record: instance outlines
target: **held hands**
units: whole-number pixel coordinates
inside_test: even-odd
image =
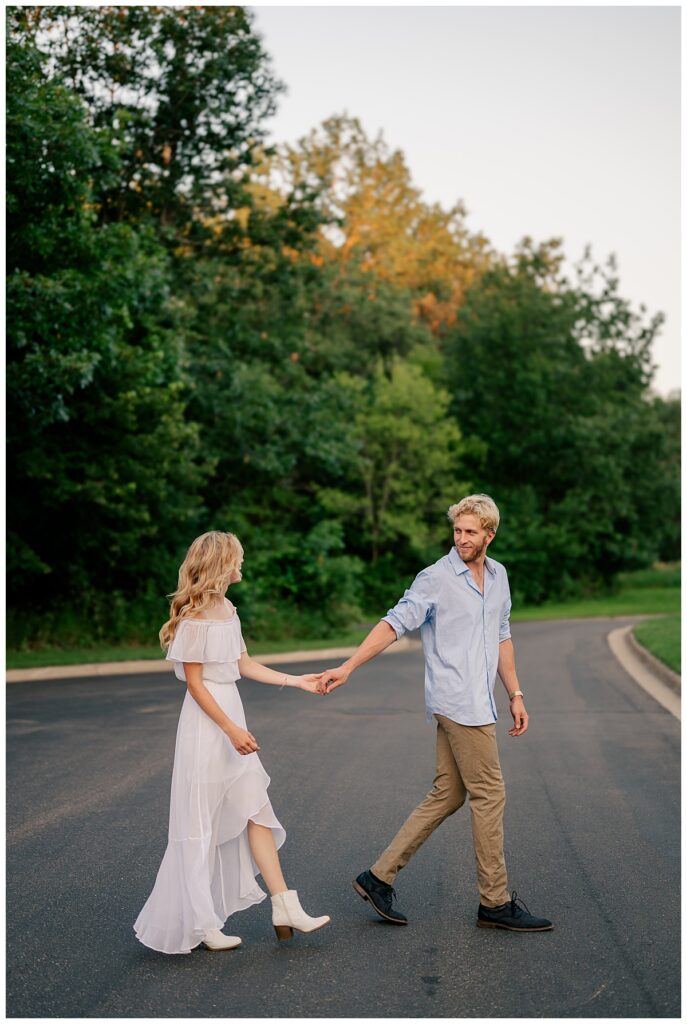
[[[346,682],[350,671],[341,668],[328,670],[318,674],[292,675],[284,674],[284,685],[293,688],[299,688],[307,692],[320,695],[324,695]]]
[[[524,702],[522,697],[514,697],[510,703],[510,710],[514,720],[514,727],[507,732],[511,736],[519,736],[527,732],[529,717],[525,709]]]
[[[325,695],[328,694],[338,687],[343,685],[347,682],[350,672],[341,665],[338,668],[326,670],[321,673],[316,677],[318,681],[318,692]]]
[[[274,682],[280,686],[280,689],[288,688],[293,689],[297,688],[313,694],[320,694],[326,691],[321,689],[320,684],[321,674],[317,674],[313,673],[309,674],[297,675],[286,673],[273,674]]]
[[[318,694],[322,692],[318,687],[320,678],[320,676],[316,674],[306,674],[308,675],[295,676],[289,677],[296,682],[289,684],[314,694]]]

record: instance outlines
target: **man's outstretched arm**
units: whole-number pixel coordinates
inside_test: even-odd
[[[380,653],[394,642],[397,638],[396,632],[387,621],[381,619],[373,628],[351,657],[340,666],[334,669],[326,670],[320,674],[320,692],[327,694],[336,688],[346,683],[351,673],[360,666]]]

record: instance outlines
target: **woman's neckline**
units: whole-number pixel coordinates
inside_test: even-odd
[[[236,613],[230,617],[225,619],[213,619],[201,618],[187,617],[181,620],[182,622],[185,621],[199,623],[208,623],[215,624],[228,622],[232,622],[236,617]]]

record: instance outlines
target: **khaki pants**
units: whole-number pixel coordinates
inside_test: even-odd
[[[392,884],[396,875],[443,820],[461,807],[469,794],[474,846],[481,903],[490,907],[499,906],[508,900],[507,876],[503,850],[503,815],[505,804],[505,789],[497,750],[495,725],[477,726],[463,726],[441,715],[435,715],[437,722],[437,768],[432,789],[407,819],[390,844],[371,868],[374,875],[388,884]]]

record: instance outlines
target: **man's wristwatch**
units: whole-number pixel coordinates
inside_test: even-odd
[[[522,691],[521,690],[517,690],[510,693],[509,694],[509,701],[511,701],[516,697],[524,697],[524,695]]]

